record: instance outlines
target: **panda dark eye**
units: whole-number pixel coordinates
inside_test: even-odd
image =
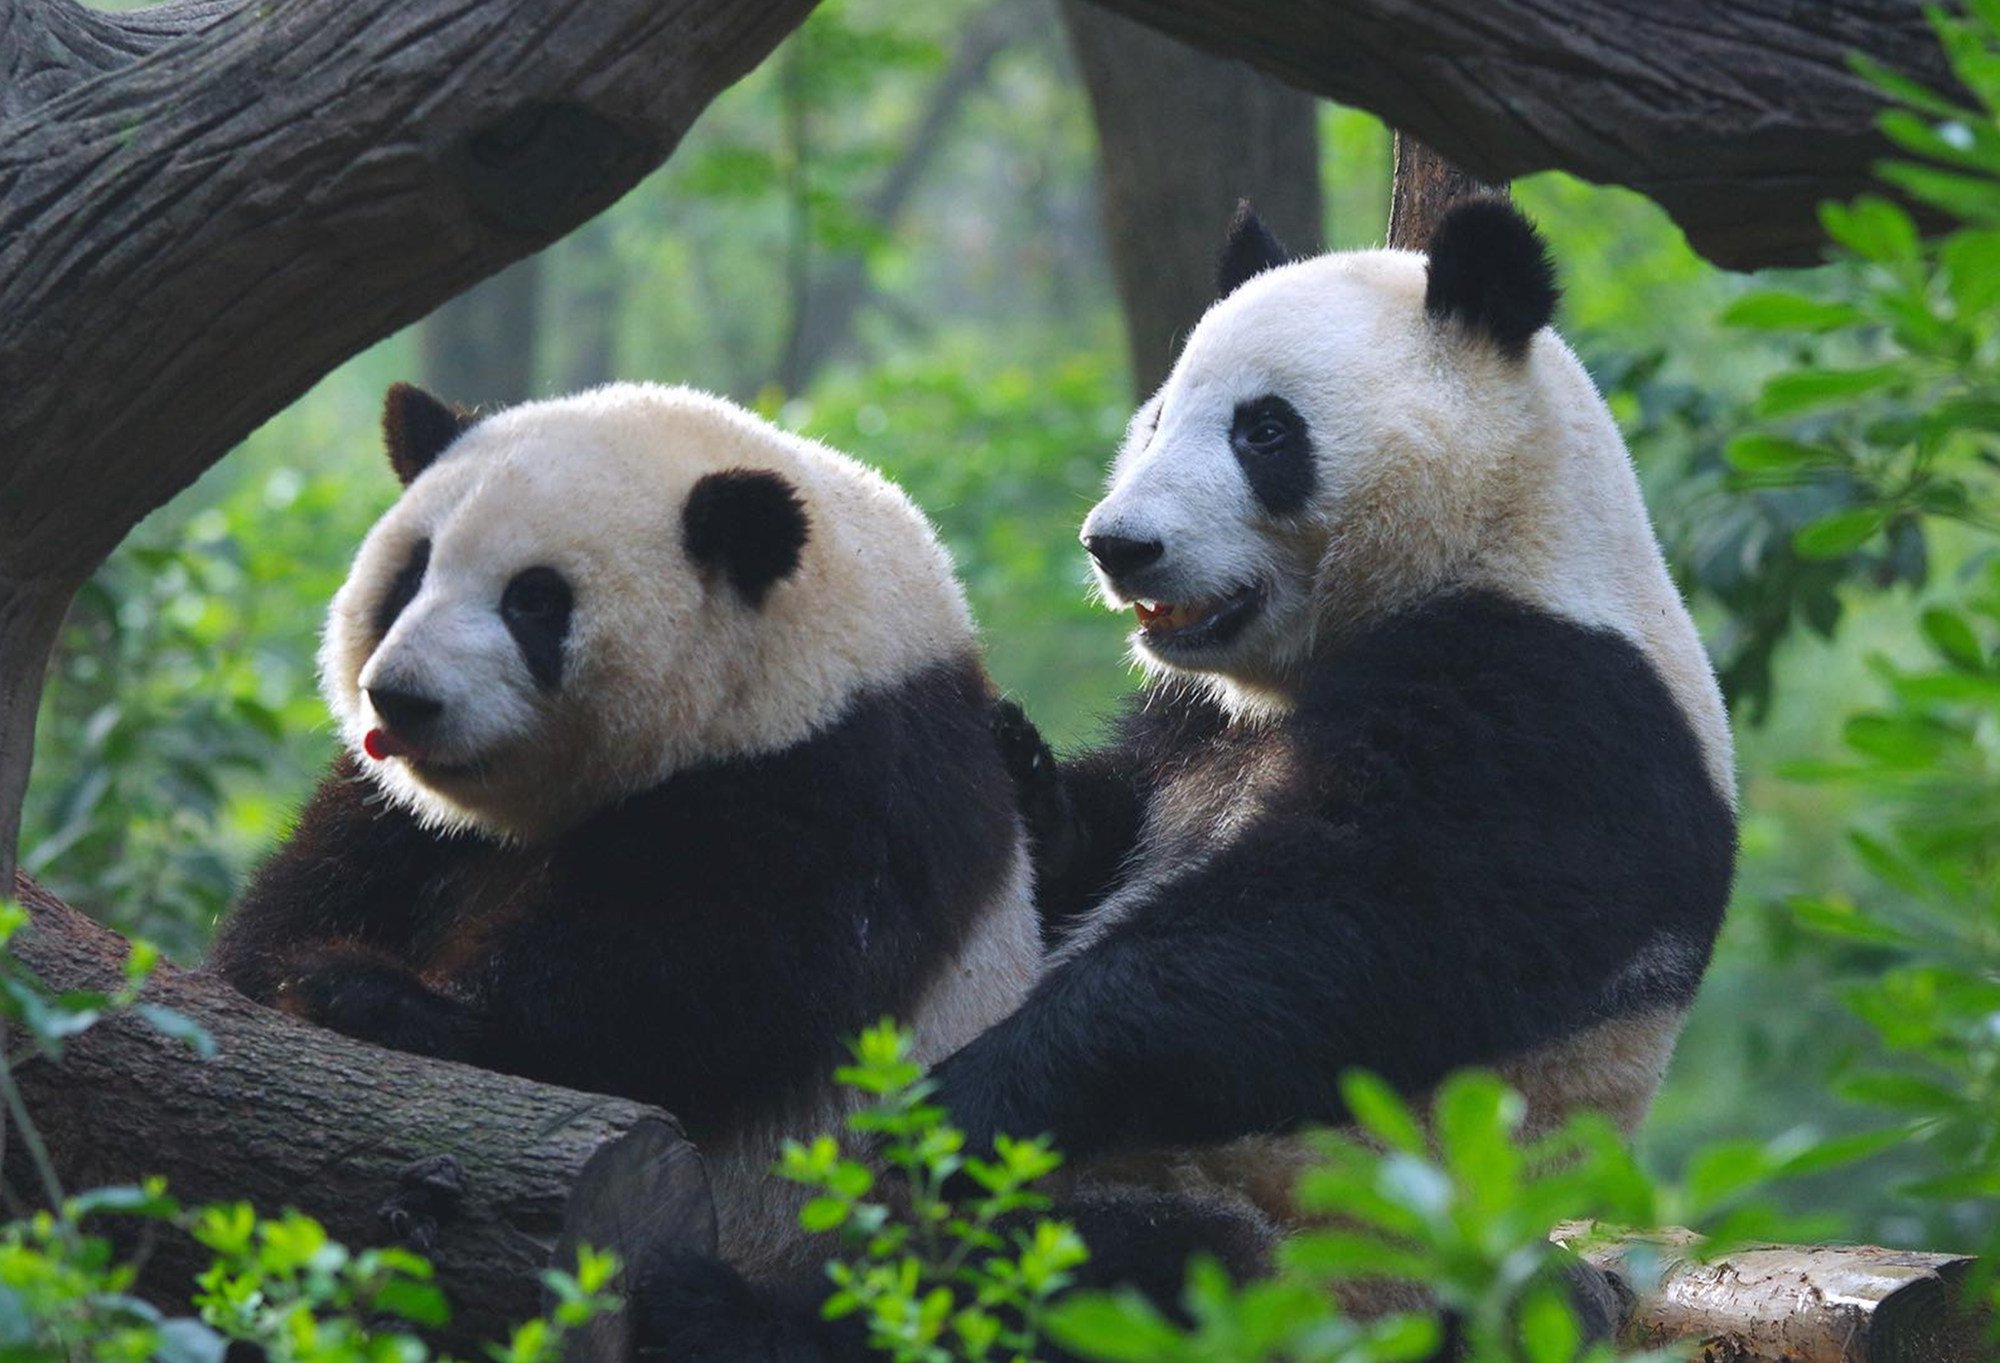
[[[1289,516],[1301,510],[1309,499],[1316,479],[1312,441],[1305,421],[1290,403],[1273,393],[1238,404],[1233,414],[1229,436],[1230,444],[1256,498],[1272,515]]]
[[[509,620],[548,620],[554,617],[566,616],[572,605],[572,597],[567,582],[554,570],[543,566],[525,570],[514,577],[504,591],[501,606],[502,616]]]
[[[500,605],[501,618],[515,640],[529,673],[542,688],[553,691],[560,684],[564,658],[564,643],[569,630],[573,601],[570,585],[556,570],[538,565],[516,574],[505,587]]]
[[[1289,433],[1289,428],[1276,418],[1264,417],[1247,434],[1245,438],[1252,447],[1264,451],[1273,450],[1282,443]]]

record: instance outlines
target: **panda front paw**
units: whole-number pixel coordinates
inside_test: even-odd
[[[335,958],[309,962],[279,986],[276,1002],[281,1009],[348,1036],[396,1050],[444,1059],[470,1059],[476,1030],[471,1009],[428,988],[422,981],[399,967],[372,960]]]
[[[991,729],[1004,765],[1015,788],[1016,802],[1039,861],[1069,840],[1073,813],[1057,760],[1036,727],[1019,704],[1003,698],[995,703]]]

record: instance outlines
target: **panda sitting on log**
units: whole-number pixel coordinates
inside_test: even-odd
[[[1736,845],[1731,742],[1718,686],[1653,535],[1623,441],[1584,369],[1548,326],[1558,294],[1541,238],[1504,200],[1473,200],[1445,215],[1426,254],[1370,249],[1293,262],[1245,208],[1221,263],[1220,290],[1160,391],[1138,411],[1082,537],[1108,604],[1136,612],[1135,655],[1154,674],[1108,747],[1057,765],[1023,722],[1011,738],[1038,860],[1038,904],[1052,953],[1024,1005],[943,1064],[940,1095],[977,1148],[999,1133],[1041,1133],[1100,1173],[1187,1189],[1233,1189],[1283,1230],[1304,1148],[1289,1133],[1346,1119],[1338,1078],[1358,1066],[1420,1095],[1457,1066],[1495,1066],[1525,1093],[1537,1129],[1580,1107],[1608,1112],[1629,1130],[1647,1110],[1709,957],[1730,890]]]
[[[897,488],[855,461],[692,390],[624,384],[469,420],[412,387],[391,389],[384,419],[390,459],[407,490],[369,534],[332,605],[321,658],[323,687],[349,748],[222,928],[210,964],[251,997],[370,1042],[661,1105],[681,1120],[706,1156],[725,1259],[759,1281],[818,1279],[822,1258],[795,1220],[804,1193],[769,1176],[783,1139],[838,1129],[850,1105],[831,1080],[847,1039],[887,1013],[913,1024],[924,1056],[937,1060],[1013,1007],[1031,983],[1040,952],[1016,795],[991,734],[994,701],[951,562],[925,519]]]

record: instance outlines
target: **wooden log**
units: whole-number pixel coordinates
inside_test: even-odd
[[[1698,1340],[1702,1363],[1982,1363],[1993,1356],[1979,1315],[1961,1305],[1959,1290],[1974,1261],[1970,1256],[1859,1246],[1752,1245],[1709,1259],[1701,1255],[1702,1238],[1684,1229],[1594,1242],[1587,1222],[1559,1226],[1552,1237],[1613,1278],[1635,1303],[1623,1341],[1645,1349]]]
[[[1391,248],[1424,251],[1438,221],[1452,204],[1470,197],[1508,197],[1507,185],[1488,183],[1455,166],[1435,150],[1403,131],[1395,132],[1393,147],[1393,172],[1387,242]]]
[[[539,1275],[562,1231],[573,1185],[600,1146],[638,1130],[651,1157],[686,1174],[690,1207],[706,1203],[699,1161],[666,1114],[636,1103],[549,1086],[466,1066],[381,1049],[314,1027],[250,1002],[214,976],[161,966],[144,998],[178,1010],[208,1029],[221,1049],[209,1062],[136,1017],[118,1016],[67,1042],[60,1062],[33,1061],[16,1073],[22,1092],[67,1192],[163,1174],[182,1203],[247,1200],[265,1214],[296,1206],[350,1245],[411,1241],[432,1258],[455,1315],[436,1342],[469,1357],[484,1356],[478,1344],[542,1309]],[[127,944],[22,877],[17,890],[33,921],[13,943],[19,958],[54,989],[108,990],[120,985]],[[191,1241],[171,1235],[154,1246],[139,1289],[151,1300],[183,1310],[204,1256]],[[10,1184],[31,1186],[18,1139],[5,1165]]]

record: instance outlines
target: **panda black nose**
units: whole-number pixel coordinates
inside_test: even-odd
[[[1136,539],[1113,535],[1091,535],[1083,537],[1083,543],[1087,551],[1102,569],[1113,577],[1120,577],[1147,566],[1161,557],[1165,546],[1161,541]]]
[[[414,738],[435,721],[445,708],[442,701],[412,692],[383,687],[368,688],[366,693],[372,706],[388,727],[404,737]]]

